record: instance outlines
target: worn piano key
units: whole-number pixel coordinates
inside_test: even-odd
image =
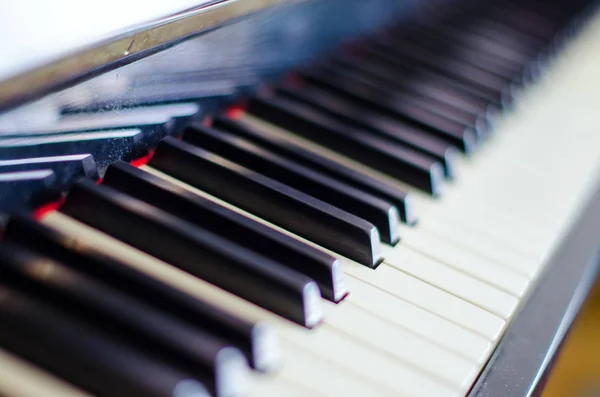
[[[356,328],[333,315],[333,322],[329,323],[326,316],[323,326],[309,331],[285,321],[262,309],[203,282],[141,253],[124,244],[115,242],[95,234],[94,238],[106,251],[116,255],[125,255],[130,265],[140,268],[195,295],[203,296],[213,301],[225,310],[230,310],[241,316],[267,320],[276,326],[281,337],[285,360],[280,376],[299,382],[328,396],[337,396],[342,391],[363,390],[371,388],[370,392],[385,396],[402,394],[417,395],[424,391],[433,395],[442,394],[459,395],[456,384],[473,376],[470,367],[460,360],[449,363],[447,353],[440,353],[440,362],[424,371],[414,367],[420,362],[422,367],[426,356],[432,363],[438,355],[424,356],[420,359],[407,349],[405,353],[396,350],[389,352],[383,347],[387,344],[393,344],[396,339],[373,340],[373,335],[365,332],[367,327]],[[87,230],[59,213],[47,215],[47,222],[56,226],[70,228],[78,238],[88,235]],[[323,375],[325,368],[332,373],[333,379],[341,380],[340,375],[348,378],[352,387],[348,390],[348,384],[330,384]],[[393,331],[401,343],[402,328],[390,327],[389,323],[383,325],[381,337]],[[341,310],[352,318],[352,311],[341,305],[331,305],[331,311]],[[378,273],[353,262],[351,266],[356,266],[374,275]],[[417,362],[406,361],[401,355],[406,354]],[[451,378],[444,381],[443,371]],[[430,349],[434,346],[426,345],[423,349]],[[372,316],[368,315],[366,321],[367,325]],[[453,371],[446,371],[449,365]],[[360,321],[365,321],[363,313]],[[462,315],[471,312],[467,309]],[[352,294],[346,299],[352,299]]]
[[[409,90],[397,92],[382,84],[371,76],[344,69],[340,70],[325,64],[314,73],[319,74],[322,79],[328,79],[328,76],[336,76],[332,81],[348,80],[347,84],[356,87],[362,87],[363,91],[381,95],[392,106],[396,113],[409,120],[436,129],[445,130],[456,124],[463,128],[468,127],[479,137],[486,135],[488,131],[487,121],[484,115],[464,110],[453,105],[439,101],[435,98],[428,97],[414,93]]]
[[[202,126],[187,128],[183,136],[184,141],[204,149],[235,162],[235,163],[278,181],[311,196],[335,206],[368,221],[377,227],[382,241],[392,245],[397,243],[399,239],[399,218],[397,209],[391,204],[369,194],[275,154],[248,141],[227,133]]]
[[[92,155],[88,154],[79,154],[75,155],[56,156],[48,157],[26,158],[6,160],[0,160],[0,173],[25,171],[38,170],[42,168],[51,170],[55,173],[56,179],[54,186],[58,189],[63,189],[68,187],[75,180],[80,177],[86,177],[92,179],[98,179],[98,173],[97,167]]]
[[[30,157],[45,157],[88,153],[92,155],[100,167],[106,166],[112,162],[119,159],[130,160],[145,153],[155,142],[151,139],[147,141],[141,129],[126,129],[122,130],[112,130],[42,136],[27,138],[12,138],[0,140],[0,159],[16,159]]]
[[[455,166],[454,158],[457,153],[453,146],[438,139],[424,130],[399,120],[394,120],[381,113],[376,112],[351,102],[317,87],[304,87],[300,90],[295,90],[282,88],[278,91],[281,95],[289,97],[315,107],[333,116],[355,125],[364,130],[369,131],[390,139],[400,142],[410,148],[427,155],[439,161],[444,167],[445,174],[449,178],[453,178]]]
[[[376,267],[381,261],[379,232],[373,225],[355,216],[280,183],[238,165],[204,150],[174,139],[168,138],[162,141],[148,165],[171,176],[220,198],[317,243],[349,257],[368,267]]]
[[[301,103],[282,98],[274,100],[255,98],[249,102],[248,112],[252,114],[289,129],[295,133],[326,146],[331,149],[353,158],[400,180],[426,191],[435,196],[441,194],[444,171],[442,165],[431,158],[416,152],[355,129]]]
[[[280,357],[276,337],[271,327],[264,323],[250,323],[219,310],[210,303],[192,297],[166,285],[116,260],[112,259],[93,247],[93,243],[80,242],[72,245],[72,238],[68,235],[44,226],[29,218],[17,215],[12,215],[4,232],[3,240],[20,244],[31,249],[116,288],[192,325],[219,337],[241,349],[254,369],[261,371],[269,371],[278,366]]]
[[[403,222],[410,224],[415,224],[417,217],[410,203],[410,196],[403,191],[386,184],[382,184],[377,180],[350,169],[342,167],[338,164],[305,149],[284,138],[282,135],[268,129],[257,126],[253,127],[251,119],[243,113],[240,120],[234,120],[224,117],[218,117],[213,120],[213,127],[230,132],[249,140],[273,152],[298,162],[325,174],[375,195],[395,205]]]
[[[361,104],[388,115],[414,123],[418,127],[423,128],[444,140],[454,145],[467,154],[471,153],[475,148],[477,141],[476,132],[473,128],[437,115],[419,107],[411,106],[407,109],[403,109],[403,104],[397,103],[392,95],[388,94],[376,84],[365,83],[354,79],[347,79],[340,76],[328,73],[326,76],[319,72],[313,71],[301,73],[303,77],[308,81],[321,87],[341,94]]]
[[[278,262],[315,280],[318,284],[324,297],[338,303],[347,293],[343,280],[341,265],[337,259],[324,253],[221,206],[210,199],[189,193],[176,184],[124,163],[115,163],[109,167],[103,180],[103,184],[114,188],[197,225],[250,250]]]
[[[100,283],[76,270],[67,267],[46,257],[26,250],[14,244],[4,243],[0,246],[0,269],[3,275],[2,282],[15,287],[20,291],[48,303],[59,307],[64,311],[125,340],[141,349],[151,351],[173,365],[195,376],[216,396],[234,396],[242,394],[247,369],[245,359],[240,351],[224,343],[215,336],[184,324],[169,315],[153,309],[143,302],[129,297],[112,287]]]
[[[77,387],[63,380],[9,352],[0,348],[0,367],[2,370],[0,373],[0,395],[4,396],[33,397],[41,396],[50,397],[91,397],[90,394]]]
[[[313,327],[321,321],[320,292],[318,285],[309,278],[192,224],[106,186],[100,186],[87,181],[79,181],[72,189],[61,211],[122,240],[210,282],[215,284],[307,327]]]
[[[204,385],[187,373],[181,372],[154,357],[131,348],[121,341],[88,325],[84,322],[71,317],[47,304],[0,283],[0,346],[32,362],[81,388],[101,397],[122,397],[136,395],[155,397],[167,397],[182,392],[195,397],[207,397],[211,395]]]
[[[25,207],[30,207],[41,204],[45,200],[57,193],[56,192],[54,184],[56,180],[56,174],[50,169],[39,169],[37,170],[11,172],[0,172],[0,210],[7,212],[21,210]]]

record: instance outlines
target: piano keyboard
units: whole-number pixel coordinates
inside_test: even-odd
[[[595,191],[600,171],[600,116],[595,110],[600,56],[592,49],[600,34],[600,19],[594,16],[551,64],[551,53],[534,58],[544,44],[562,45],[571,25],[551,43],[564,15],[557,7],[533,3],[496,5],[464,24],[462,19],[370,39],[349,54],[337,55],[299,72],[278,87],[245,100],[227,112],[200,119],[196,103],[155,104],[156,113],[133,107],[117,117],[87,110],[65,114],[55,128],[0,139],[0,182],[9,211],[38,193],[69,188],[68,196],[37,211],[35,218],[15,212],[6,224],[0,255],[0,396],[103,396],[250,397],[307,396],[466,396],[535,286],[559,242],[569,232],[572,221]],[[532,15],[536,11],[540,22],[526,30],[517,15]]]

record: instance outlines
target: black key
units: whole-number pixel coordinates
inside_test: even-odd
[[[153,138],[147,139],[140,129],[127,129],[125,130],[97,131],[91,132],[43,136],[27,138],[13,138],[0,140],[0,159],[14,159],[30,157],[45,157],[88,153],[92,155],[99,167],[104,167],[117,160],[122,159],[128,161],[146,154],[156,142]]]
[[[408,121],[421,128],[454,145],[465,153],[469,154],[473,151],[477,141],[475,132],[472,128],[445,118],[418,107],[404,105],[395,101],[395,97],[377,86],[352,79],[346,79],[340,76],[329,73],[322,73],[315,71],[301,73],[303,77],[312,84],[330,91],[336,92],[354,101],[395,118]]]
[[[189,390],[189,395],[206,397],[210,395],[204,385],[189,374],[176,369],[145,352],[136,351],[122,341],[63,313],[49,305],[6,286],[0,280],[0,346],[14,353],[75,385],[100,397],[127,397],[136,396],[159,397],[170,397],[176,395],[178,390]]]
[[[291,320],[308,327],[316,325],[321,319],[319,287],[311,279],[192,224],[113,189],[83,180],[75,184],[60,211],[74,218],[164,261]]]
[[[431,134],[408,123],[392,119],[383,114],[364,107],[315,86],[307,86],[297,90],[282,88],[277,92],[281,95],[292,98],[317,108],[329,114],[364,130],[369,131],[401,143],[419,152],[427,155],[439,161],[444,167],[446,176],[451,179],[454,175],[454,159],[456,152],[453,146],[438,139]]]
[[[511,105],[512,98],[503,92],[498,92],[494,90],[490,90],[475,84],[459,79],[455,78],[435,69],[425,68],[421,65],[405,61],[401,59],[383,55],[379,52],[371,50],[368,46],[364,47],[365,55],[363,62],[369,64],[381,65],[398,71],[402,73],[410,72],[410,75],[420,76],[422,78],[430,79],[456,88],[457,89],[484,99],[500,107],[507,107]]]
[[[320,144],[332,150],[363,163],[393,177],[430,193],[435,196],[439,195],[443,178],[443,167],[433,159],[422,154],[369,134],[338,121],[326,114],[301,103],[282,98],[271,100],[256,98],[250,101],[248,109],[249,112]]]
[[[280,183],[192,145],[167,137],[161,143],[148,165],[184,182],[203,190],[257,216],[369,267],[375,268],[381,261],[380,243],[378,231],[373,225],[355,216]]]
[[[417,122],[422,123],[434,128],[445,129],[447,124],[446,119],[459,124],[462,128],[469,127],[479,136],[486,134],[488,129],[488,125],[485,115],[463,110],[453,105],[442,102],[436,99],[413,93],[409,90],[397,91],[386,85],[381,84],[380,80],[353,70],[343,70],[341,71],[329,66],[324,66],[319,69],[319,73],[322,73],[322,78],[326,78],[330,74],[342,79],[349,80],[366,88],[370,87],[374,90],[380,92],[395,109],[399,113],[408,118]]]
[[[293,269],[313,279],[318,283],[324,297],[335,302],[340,301],[346,294],[339,262],[336,258],[319,250],[210,200],[182,189],[173,183],[124,163],[120,162],[112,165],[108,168],[102,184],[107,185],[208,230],[248,249]]]
[[[487,96],[508,106],[513,104],[519,86],[498,76],[492,75],[478,68],[458,62],[451,62],[447,59],[422,56],[415,49],[415,55],[411,56],[413,49],[406,49],[403,53],[394,52],[390,52],[380,46],[372,45],[367,49],[370,59],[376,58],[383,62],[393,66],[404,67],[411,65],[420,69],[426,70],[446,76]]]
[[[48,157],[25,158],[9,160],[0,160],[0,173],[38,170],[42,168],[51,170],[55,173],[56,179],[54,186],[59,190],[63,190],[70,186],[75,180],[81,177],[86,177],[92,179],[98,179],[98,173],[97,167],[92,155],[88,154],[79,154],[77,155],[71,155]]]
[[[4,233],[4,240],[25,246],[62,263],[93,278],[120,290],[195,327],[199,327],[241,349],[254,369],[265,371],[272,369],[277,363],[278,353],[272,342],[275,337],[270,327],[266,324],[248,322],[222,311],[211,304],[189,295],[119,261],[110,258],[93,247],[94,242],[72,244],[72,240],[69,236],[42,225],[29,218],[13,215],[10,219]]]
[[[387,202],[353,187],[268,151],[248,141],[222,131],[218,131],[202,126],[187,128],[183,136],[184,141],[228,159],[238,164],[337,207],[368,221],[377,227],[383,241],[390,244],[395,244],[399,239],[399,217],[397,209],[391,204]]]
[[[501,58],[496,56],[492,53],[487,53],[475,50],[461,43],[442,36],[436,36],[433,31],[426,30],[418,33],[416,37],[412,36],[395,36],[378,42],[384,47],[389,47],[391,51],[408,43],[409,46],[415,43],[435,53],[442,58],[447,58],[454,62],[461,62],[494,75],[501,77],[508,81],[520,81],[521,74],[523,66]]]
[[[383,64],[362,62],[358,60],[351,60],[339,57],[329,61],[334,68],[350,70],[370,76],[378,80],[380,84],[402,92],[407,91],[433,99],[475,114],[485,114],[489,118],[495,117],[500,110],[498,106],[481,97],[457,87],[449,82],[431,75],[422,75],[410,69],[393,69]]]
[[[39,169],[37,170],[22,171],[16,172],[0,173],[0,210],[6,212],[19,211],[31,208],[53,198],[58,192],[53,188],[57,177],[51,169]]]
[[[486,71],[474,66],[461,61],[439,56],[436,53],[414,43],[405,42],[403,46],[393,47],[383,45],[381,42],[370,42],[371,54],[383,57],[393,62],[397,60],[400,62],[412,62],[427,68],[435,70],[469,83],[474,84],[492,92],[490,93],[502,92],[511,82],[510,80]]]
[[[359,170],[351,169],[341,164],[296,145],[276,134],[262,129],[253,128],[242,120],[236,121],[222,117],[216,117],[213,122],[215,128],[228,131],[251,141],[267,149],[338,179],[384,199],[395,205],[398,209],[402,221],[413,225],[416,221],[416,216],[409,202],[409,195],[405,192],[360,172]]]
[[[116,122],[122,124],[125,118],[128,120],[147,120],[152,117],[157,117],[166,118],[167,122],[162,126],[169,135],[178,135],[182,128],[187,124],[201,117],[201,109],[199,105],[195,103],[187,103],[160,104],[155,104],[146,106],[130,107],[116,110],[100,107],[68,108],[63,109],[62,114],[62,120],[65,121],[81,120],[95,114],[102,114]]]
[[[522,46],[522,40],[516,41],[509,39],[509,42],[504,42],[495,37],[493,38],[471,32],[467,32],[459,30],[451,26],[439,24],[440,33],[452,38],[476,50],[487,52],[491,52],[498,57],[502,58],[521,65],[525,65],[535,57],[536,52],[533,48],[529,48]],[[465,28],[469,29],[468,23]]]
[[[0,271],[3,275],[2,282],[15,287],[28,295],[60,308],[65,312],[82,319],[96,327],[116,336],[143,351],[147,351],[159,356],[167,362],[180,369],[195,376],[216,396],[225,396],[238,395],[241,391],[238,382],[245,374],[247,370],[245,359],[240,351],[224,343],[217,337],[183,323],[169,315],[150,307],[141,300],[133,299],[114,288],[98,282],[76,270],[67,267],[46,257],[26,250],[14,244],[4,243],[0,246]]]

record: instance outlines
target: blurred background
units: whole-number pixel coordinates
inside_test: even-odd
[[[595,397],[600,396],[600,282],[597,282],[595,287],[575,324],[557,359],[555,368],[551,374],[547,385],[542,397]]]

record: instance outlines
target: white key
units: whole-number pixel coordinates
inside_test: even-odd
[[[351,397],[378,396],[385,397],[406,396],[410,394],[402,394],[378,384],[366,381],[361,374],[348,372],[338,366],[333,362],[322,356],[308,352],[303,347],[292,342],[285,345],[284,355],[291,358],[284,363],[286,372],[285,376],[296,383],[302,384],[306,389],[311,389],[311,393],[304,394],[311,397],[314,391],[330,397],[347,396]]]
[[[476,363],[483,363],[488,357],[493,346],[491,342],[485,338],[404,300],[352,277],[347,277],[346,282],[352,293],[345,298],[345,304],[360,307],[384,319],[407,329],[445,348],[453,351]]]
[[[64,381],[20,358],[0,348],[0,395],[8,397],[90,397],[90,395],[82,390]]]
[[[369,269],[364,266],[347,262],[345,268],[348,275],[414,304],[422,308],[493,341],[499,338],[506,324],[503,319],[489,312],[420,280],[396,269],[385,263],[381,264],[376,270]]]
[[[287,379],[279,377],[275,382],[274,377],[263,374],[253,373],[250,379],[248,390],[244,395],[244,397],[279,397],[283,396],[296,397],[305,397],[308,395],[318,397],[323,397],[327,394],[322,394],[313,389],[308,389],[303,385]]]
[[[326,324],[335,328],[341,332],[346,333],[366,342],[370,349],[379,350],[404,361],[407,365],[416,367],[422,372],[427,373],[463,390],[469,387],[478,372],[478,365],[407,330],[370,313],[366,310],[346,303],[344,300],[337,305],[330,302],[326,302],[327,317]]]
[[[430,258],[402,247],[402,246],[387,249],[385,262],[395,268],[422,280],[454,295],[468,301],[505,319],[510,318],[518,303],[518,299],[488,284],[482,282]]]
[[[436,236],[417,228],[405,231],[401,246],[417,251],[436,260],[464,273],[511,294],[516,297],[524,296],[530,281],[524,276],[490,261],[471,252],[460,248]]]
[[[468,250],[503,266],[511,269],[529,278],[535,277],[539,268],[539,259],[536,255],[521,251],[520,247],[515,247],[480,232],[466,228],[457,228],[453,225],[438,219],[431,217],[426,217],[419,222],[418,228],[454,244],[458,247]],[[526,244],[525,239],[522,243]]]
[[[62,214],[55,212],[47,215],[41,222],[69,233],[80,244],[92,245],[105,253],[114,257],[186,292],[210,302],[224,310],[252,321],[267,321],[277,329],[284,350],[291,343],[299,346],[305,351],[327,359],[351,374],[359,374],[365,378],[365,382],[377,384],[403,395],[419,395],[422,391],[428,395],[444,395],[456,393],[458,389],[447,386],[430,376],[410,367],[395,359],[368,347],[364,342],[348,336],[344,333],[338,332],[326,323],[312,330],[308,330],[186,273],[178,269],[84,225]],[[294,379],[295,374],[287,372],[285,361],[281,370],[281,376]],[[283,360],[294,360],[296,357],[284,357]]]
[[[424,222],[423,228],[428,229],[427,224],[436,223],[441,223],[455,231],[464,229],[466,233],[479,233],[500,244],[505,243],[506,247],[518,247],[525,252],[535,255],[539,251],[539,247],[548,245],[548,233],[540,230],[538,222],[529,222],[506,211],[499,213],[497,209],[480,205],[472,205],[450,197],[446,197],[438,202],[428,203],[422,200],[419,207],[426,214],[421,218]]]

